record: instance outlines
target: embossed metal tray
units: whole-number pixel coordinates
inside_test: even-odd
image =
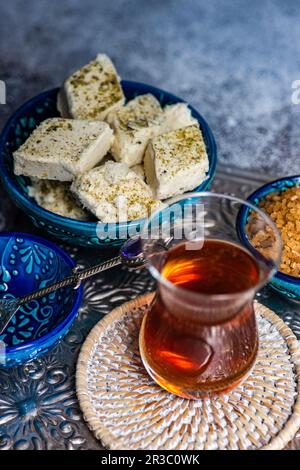
[[[146,292],[153,290],[154,284],[146,270],[130,272],[123,268],[115,268],[86,282],[84,300],[77,319],[68,335],[53,349],[45,356],[21,366],[10,369],[0,368],[0,449],[101,449],[101,446],[88,429],[83,419],[76,396],[74,375],[77,357],[82,343],[90,330],[105,314],[124,302]],[[253,173],[219,165],[212,189],[213,191],[232,194],[244,198],[265,182],[277,178]],[[258,295],[259,301],[272,309],[289,325],[300,340],[300,305],[284,299],[266,286]],[[38,233],[30,223],[12,204],[6,195],[0,189],[0,231],[16,230]],[[63,246],[83,266],[95,263],[97,255],[95,249],[80,249],[75,247]],[[289,449],[300,449],[300,431],[289,445]],[[104,254],[99,252],[99,261]],[[105,257],[112,256],[108,252]]]

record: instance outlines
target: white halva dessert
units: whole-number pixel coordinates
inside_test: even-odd
[[[105,164],[97,167],[82,175],[76,177],[71,186],[71,190],[85,207],[97,217],[101,221],[107,223],[118,222],[143,218],[149,216],[152,211],[160,205],[160,201],[154,200],[151,189],[141,178],[124,163],[110,162],[106,162]]]
[[[113,132],[107,123],[99,121],[93,121],[77,120],[58,118],[49,118],[41,123],[33,132],[23,145],[14,153],[14,172],[18,175],[32,176],[37,178],[64,181],[71,181],[75,175],[89,170],[102,160],[110,148],[113,140]]]
[[[169,105],[165,106],[163,111],[164,117],[164,122],[162,126],[162,133],[167,132],[185,127],[192,125],[196,125],[199,126],[198,121],[192,117],[191,111],[186,103],[175,103],[177,104]]]
[[[130,167],[141,163],[144,155],[147,144],[150,138],[159,134],[163,123],[163,112],[159,102],[153,95],[149,94],[141,95],[130,101],[122,108],[116,112],[109,114],[108,121],[113,129],[115,137],[111,152],[116,161],[124,162]]]
[[[49,211],[65,217],[68,217],[73,219],[85,221],[89,219],[88,213],[80,206],[70,190],[70,183],[57,181],[32,179],[28,194],[35,199],[38,205]]]
[[[145,177],[144,166],[143,164],[137,164],[139,165],[135,165],[130,169],[133,171],[144,181],[145,181]]]
[[[157,199],[165,199],[192,190],[196,187],[205,179],[209,166],[208,158],[204,141],[198,125],[193,125],[187,127],[172,131],[153,138],[148,144],[144,160],[144,165],[147,183],[150,185]]]
[[[27,140],[14,154],[14,174],[30,176],[32,181],[28,191],[41,207],[60,215],[81,220],[88,220],[89,215],[85,208],[104,223],[135,220],[146,217],[161,204],[161,200],[192,190],[205,179],[209,164],[205,146],[199,124],[186,103],[178,103],[162,107],[153,94],[140,95],[126,103],[118,74],[110,58],[104,54],[98,54],[96,58],[69,77],[64,83],[58,95],[58,107],[63,117],[47,119],[36,128]]]
[[[113,64],[109,57],[104,54],[98,54],[95,59],[77,71],[65,81],[63,86],[58,95],[57,106],[60,112],[63,117],[71,117],[76,119],[99,120],[104,120],[110,112],[117,109],[124,104],[125,100],[119,77]]]

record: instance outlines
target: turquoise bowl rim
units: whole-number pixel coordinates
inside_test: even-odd
[[[285,185],[284,183],[293,183],[287,187],[291,187],[297,184],[300,184],[300,175],[293,175],[284,177],[271,181],[260,187],[250,194],[247,198],[247,200],[255,205],[267,195],[273,192],[277,192],[283,189]],[[278,270],[273,277],[291,284],[300,285],[300,278],[297,278],[284,273]],[[272,283],[272,278],[270,282]]]
[[[83,287],[82,282],[78,289],[74,290],[74,297],[73,306],[71,310],[64,320],[40,338],[36,340],[22,343],[21,345],[10,347],[12,346],[6,346],[6,353],[8,365],[10,361],[9,355],[14,356],[19,352],[25,352],[28,348],[28,353],[35,349],[37,354],[41,354],[43,350],[51,347],[55,344],[57,339],[65,335],[71,326],[77,315],[83,298]],[[25,240],[34,241],[51,249],[69,265],[71,270],[76,266],[76,263],[67,252],[54,243],[42,237],[22,232],[0,232],[0,238],[16,237],[20,237]],[[30,354],[25,361],[31,359]],[[13,361],[15,362],[15,358],[13,357]],[[20,362],[24,362],[23,358]]]
[[[78,233],[95,237],[100,224],[104,232],[117,227],[117,231],[125,232],[128,227],[135,228],[140,227],[144,223],[146,219],[142,219],[114,224],[108,224],[95,221],[80,221],[59,215],[51,212],[41,207],[22,191],[11,178],[7,170],[4,157],[4,148],[6,144],[10,130],[24,113],[30,113],[30,109],[37,105],[40,101],[49,97],[50,95],[58,92],[59,88],[55,88],[46,91],[32,98],[27,101],[17,109],[7,122],[0,136],[0,177],[6,189],[15,203],[24,211],[29,211],[28,215],[33,215],[55,225],[63,226],[66,230],[70,231],[74,230]],[[196,109],[189,105],[193,115],[198,121],[205,137],[209,143],[211,155],[207,177],[193,192],[202,191],[208,189],[214,177],[217,163],[217,146],[212,132],[206,121]],[[173,94],[156,87],[138,82],[125,80],[121,82],[126,94],[126,89],[137,89],[137,94],[152,93],[156,96],[162,95],[166,97],[169,103],[186,102]],[[121,239],[111,239],[111,241],[117,240],[121,242]],[[98,240],[104,244],[106,240]]]

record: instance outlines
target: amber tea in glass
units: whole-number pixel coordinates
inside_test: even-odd
[[[143,362],[150,375],[160,386],[177,395],[189,398],[198,398],[209,394],[228,391],[239,384],[251,370],[255,361],[258,347],[258,336],[253,305],[253,296],[258,287],[262,285],[276,266],[279,249],[272,260],[266,260],[257,252],[244,246],[239,240],[236,232],[235,219],[239,212],[242,201],[226,196],[205,193],[191,196],[189,204],[201,204],[204,210],[202,237],[200,244],[193,214],[188,217],[188,227],[195,236],[188,239],[174,238],[176,219],[171,220],[171,233],[166,242],[163,238],[144,238],[144,251],[150,270],[158,282],[157,291],[153,301],[143,320],[140,335],[140,351]],[[263,223],[261,228],[270,227],[268,218],[259,213]]]

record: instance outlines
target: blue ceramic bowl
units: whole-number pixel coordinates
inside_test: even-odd
[[[56,106],[56,100],[58,89],[51,89],[31,99],[18,109],[6,124],[0,139],[0,175],[3,184],[13,200],[31,219],[34,225],[47,231],[47,233],[66,242],[76,245],[87,246],[108,247],[119,246],[128,236],[139,232],[144,219],[118,224],[103,224],[94,220],[84,222],[57,215],[46,210],[39,206],[33,199],[28,196],[28,178],[13,175],[13,158],[12,154],[27,138],[35,127],[45,119],[59,115]],[[207,177],[195,191],[208,190],[214,177],[217,159],[216,143],[210,128],[204,119],[194,108],[190,107],[193,115],[199,122],[206,145],[209,161],[209,171]],[[174,95],[154,87],[136,82],[128,81],[123,81],[122,84],[125,95],[128,100],[145,93],[151,93],[159,100],[162,105],[171,104],[184,101]]]
[[[44,353],[66,334],[77,314],[82,298],[83,289],[81,285],[77,291],[69,287],[57,291],[39,299],[30,302],[21,307],[0,337],[1,355],[1,366],[8,367],[22,363]],[[15,298],[50,284],[70,274],[75,264],[69,255],[53,243],[41,238],[23,233],[0,233],[0,251],[1,255],[0,270],[0,298]],[[5,350],[3,355],[3,345],[5,345]]]
[[[300,185],[300,175],[296,175],[282,178],[266,184],[258,189],[249,196],[247,200],[255,205],[257,205],[269,194],[273,192],[283,191],[288,188],[292,187],[297,184]],[[300,301],[300,278],[297,278],[278,271],[271,280],[269,285],[275,290],[281,294],[282,294],[290,299]],[[246,238],[245,232],[244,228],[248,218],[248,212],[244,211],[241,218],[239,220],[239,227],[238,229],[243,238]]]

